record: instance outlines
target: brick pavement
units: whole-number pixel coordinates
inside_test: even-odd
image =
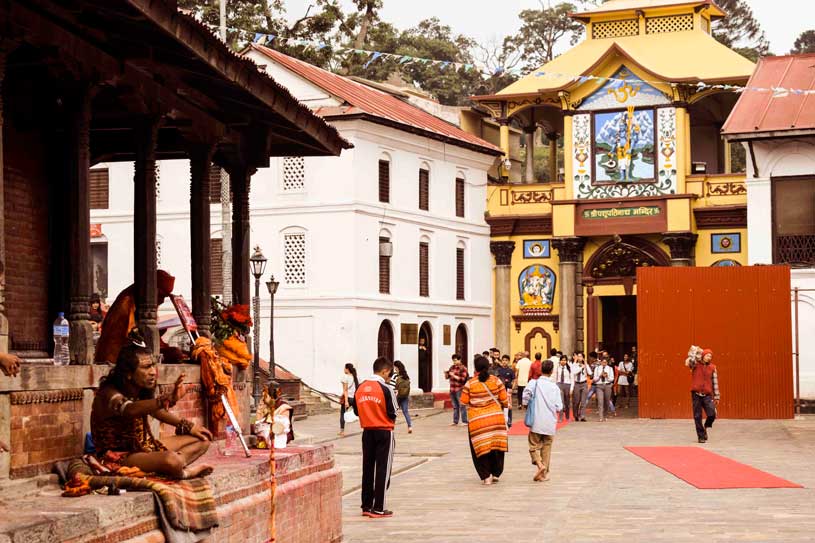
[[[525,437],[511,436],[505,471],[499,485],[481,486],[472,467],[465,429],[449,427],[449,413],[419,418],[409,436],[402,425],[397,427],[397,467],[405,470],[393,478],[387,506],[396,512],[392,519],[374,520],[361,517],[359,509],[359,437],[349,437],[335,441],[340,465],[344,472],[343,528],[346,543],[402,542],[447,543],[513,540],[570,542],[649,541],[700,541],[799,542],[815,540],[815,517],[810,510],[815,500],[815,473],[810,464],[815,447],[815,416],[787,421],[718,420],[704,448],[806,486],[802,489],[755,489],[699,490],[622,449],[628,445],[697,445],[691,420],[667,420],[613,419],[605,423],[572,423],[557,434],[552,457],[552,479],[546,483],[533,483]],[[311,421],[316,429],[320,421]]]

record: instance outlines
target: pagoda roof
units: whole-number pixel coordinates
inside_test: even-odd
[[[673,83],[722,82],[746,82],[754,70],[754,63],[722,44],[706,33],[697,31],[681,32],[586,40],[492,96],[480,96],[473,99],[495,99],[534,95],[562,90],[581,84],[575,80],[580,76],[597,75],[597,67],[611,55],[618,54],[629,67],[638,67],[657,80]],[[561,75],[536,75],[542,72]]]
[[[725,13],[717,6],[713,0],[608,0],[596,8],[577,13],[570,14],[571,17],[579,20],[586,21],[597,15],[629,11],[646,10],[656,8],[665,8],[683,6],[696,8],[705,6],[709,8],[711,17],[716,18],[725,16]]]

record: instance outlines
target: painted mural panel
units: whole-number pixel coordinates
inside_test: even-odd
[[[553,270],[543,265],[533,265],[524,269],[519,276],[520,308],[523,314],[548,314],[552,311],[557,279]]]
[[[658,159],[658,183],[666,192],[662,192],[672,194],[676,192],[677,165],[676,116],[676,108],[661,108],[657,110],[658,123],[657,128],[657,147],[656,152]]]
[[[662,92],[640,79],[626,67],[622,65],[604,85],[584,100],[578,109],[587,111],[612,109],[630,106],[651,106],[669,104],[668,100]]]
[[[655,176],[654,132],[654,109],[636,110],[631,106],[624,111],[596,113],[594,117],[593,150],[593,158],[595,169],[595,183],[612,182],[628,182],[651,181]]]

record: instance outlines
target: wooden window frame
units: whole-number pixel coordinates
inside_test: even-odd
[[[419,168],[419,180],[418,184],[419,194],[419,209],[425,211],[429,211],[430,170],[423,168]]]
[[[379,294],[391,294],[390,288],[391,284],[391,257],[379,254]],[[382,236],[384,237],[379,237],[379,244],[383,243],[390,242],[390,238]]]
[[[456,216],[460,218],[464,218],[466,210],[465,201],[465,180],[462,178],[455,178],[455,196]]]
[[[210,264],[209,268],[210,280],[210,292],[214,295],[223,295],[224,291],[222,254],[223,250],[223,238],[210,238]]]
[[[796,175],[792,176],[781,176],[771,177],[770,183],[771,199],[771,240],[772,264],[788,264],[794,267],[810,267],[811,262],[791,263],[783,262],[779,255],[778,238],[778,221],[777,210],[778,206],[777,199],[777,184],[787,181],[809,181],[815,184],[815,176],[809,175]]]
[[[429,261],[430,257],[429,248],[429,242],[419,242],[419,297],[429,297],[429,275],[430,265]]]
[[[390,161],[381,158],[378,163],[378,199],[380,203],[390,203]]]
[[[465,300],[465,274],[466,270],[465,253],[465,248],[459,247],[456,250],[456,300]]]
[[[215,164],[210,164],[208,172],[209,200],[210,204],[221,203],[221,168]]]
[[[89,170],[89,193],[90,209],[95,210],[105,210],[109,209],[110,203],[110,177],[108,168],[94,168]]]

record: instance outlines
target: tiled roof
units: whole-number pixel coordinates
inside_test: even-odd
[[[254,44],[252,48],[262,53],[275,62],[288,69],[346,103],[339,107],[325,107],[316,109],[314,112],[326,118],[354,115],[366,115],[385,120],[410,129],[417,129],[426,136],[444,141],[451,144],[495,155],[503,154],[500,148],[445,121],[423,110],[386,93],[325,70],[266,47]]]
[[[774,95],[773,92],[747,91],[742,93],[724,126],[722,132],[729,135],[765,133],[772,132],[815,129],[815,95],[806,95],[791,93]],[[761,58],[747,86],[765,88],[782,88],[794,90],[815,90],[815,54],[804,54]]]

